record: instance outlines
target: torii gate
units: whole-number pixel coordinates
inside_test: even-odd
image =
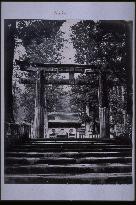
[[[36,137],[39,138],[45,138],[47,135],[48,126],[47,111],[47,106],[45,96],[44,84],[50,84],[71,85],[78,84],[82,85],[87,83],[85,81],[81,81],[74,79],[74,73],[84,73],[86,69],[90,73],[94,73],[99,75],[99,82],[93,83],[90,82],[91,86],[96,87],[96,85],[99,89],[99,96],[98,94],[99,102],[99,109],[100,131],[100,137],[103,138],[109,138],[109,120],[108,111],[107,94],[105,91],[107,90],[106,86],[106,73],[101,71],[98,68],[98,66],[91,65],[69,64],[49,64],[33,63],[29,63],[25,61],[20,61],[16,60],[16,63],[19,65],[21,70],[28,71],[36,71],[37,73],[36,86],[36,90],[35,111],[35,117],[34,121],[35,125],[35,129]],[[69,73],[69,79],[64,79],[56,80],[52,81],[45,79],[45,73],[58,73]],[[26,80],[20,79],[21,83],[29,83],[30,81],[31,80]],[[35,83],[32,80],[31,83]]]

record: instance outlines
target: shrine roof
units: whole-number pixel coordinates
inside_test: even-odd
[[[48,116],[49,122],[51,122],[58,123],[56,122],[63,123],[80,123],[81,120],[80,117],[79,113],[73,113],[59,112],[51,112],[53,113],[49,113]]]

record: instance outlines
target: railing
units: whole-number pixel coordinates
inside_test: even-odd
[[[88,135],[86,135],[86,134],[82,132],[81,134],[80,132],[78,136],[80,136],[77,138],[81,139],[85,138],[94,139],[100,138],[100,134],[96,133],[92,134],[93,133],[88,133]]]
[[[6,143],[16,143],[16,142],[20,143],[24,141],[29,139],[31,134],[31,125],[29,124],[24,123],[20,124],[16,123],[5,123],[5,139]]]

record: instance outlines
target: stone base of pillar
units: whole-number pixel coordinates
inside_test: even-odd
[[[45,116],[44,129],[44,138],[48,138],[48,121],[47,116]]]
[[[85,138],[89,138],[90,125],[90,123],[86,123]]]
[[[46,132],[44,122],[44,107],[36,107],[35,110],[35,116],[33,126],[33,138],[45,138],[46,134]]]

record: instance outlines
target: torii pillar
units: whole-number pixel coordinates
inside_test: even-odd
[[[108,99],[108,87],[106,81],[107,83],[106,76],[106,72],[102,71],[99,74],[99,97],[98,95],[99,101],[99,112],[100,128],[100,138],[110,138],[109,129],[109,116]]]
[[[85,131],[86,129],[85,134],[86,138],[89,138],[90,124],[91,123],[87,121],[85,124]],[[87,102],[86,109],[86,114],[89,118],[90,111],[89,113],[90,110],[89,109],[89,102]]]
[[[34,138],[45,138],[47,137],[48,127],[48,121],[47,106],[45,94],[45,85],[44,81],[45,81],[44,71],[39,69],[38,69],[37,73],[36,88],[36,92],[35,105],[35,109],[34,124],[34,128],[33,126],[34,132]]]

